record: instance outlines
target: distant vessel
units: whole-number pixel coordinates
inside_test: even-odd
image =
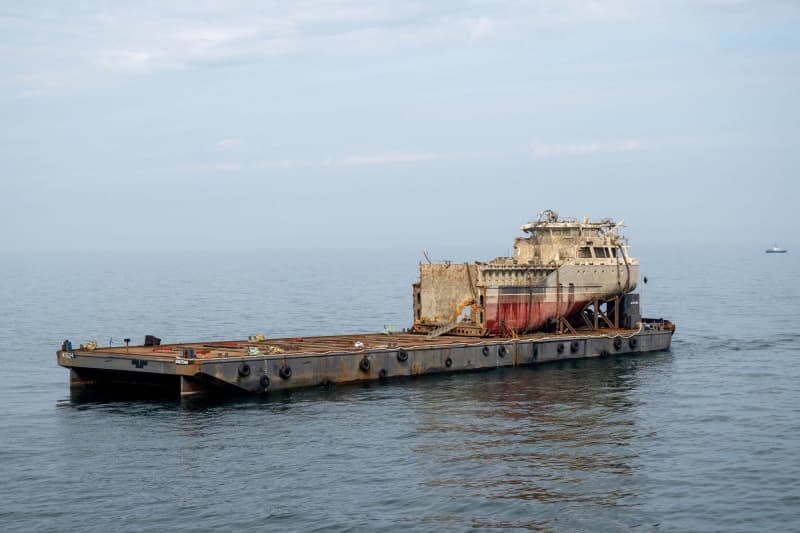
[[[765,251],[767,253],[785,253],[788,251],[785,249],[779,248],[776,242],[773,246]]]

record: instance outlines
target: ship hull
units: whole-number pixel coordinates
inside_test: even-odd
[[[593,300],[581,300],[570,303],[547,302],[525,296],[521,297],[511,294],[500,294],[488,302],[486,312],[487,316],[486,327],[489,334],[496,335],[501,334],[506,330],[511,330],[521,333],[541,330],[549,320],[562,316],[567,317],[578,314],[590,304]]]
[[[624,266],[619,270],[616,265],[568,265],[562,267],[539,283],[527,286],[503,286],[486,289],[485,310],[485,328],[490,335],[502,334],[512,330],[518,333],[524,333],[540,330],[550,322],[561,317],[568,318],[577,315],[596,299],[605,301],[635,289],[638,276],[638,265]]]

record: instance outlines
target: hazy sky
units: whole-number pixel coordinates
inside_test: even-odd
[[[564,215],[625,218],[632,242],[720,241],[758,246],[799,243],[800,83],[800,3],[795,1],[695,0],[397,2],[393,1],[315,1],[269,2],[192,0],[183,2],[2,2],[0,9],[0,198],[0,250],[234,250],[250,248],[320,247],[437,249],[445,246],[508,249],[519,225],[549,207]]]

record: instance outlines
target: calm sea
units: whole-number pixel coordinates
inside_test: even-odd
[[[456,531],[479,530],[574,531],[800,531],[800,254],[768,255],[761,250],[652,250],[634,249],[650,282],[641,289],[645,316],[670,318],[678,325],[671,352],[465,375],[423,378],[220,401],[71,401],[66,370],[56,366],[55,352],[62,340],[107,342],[153,334],[167,341],[237,338],[259,333],[272,336],[377,331],[388,325],[406,328],[410,321],[410,284],[415,278],[418,253],[250,252],[220,256],[213,254],[0,255],[0,529],[4,531]]]

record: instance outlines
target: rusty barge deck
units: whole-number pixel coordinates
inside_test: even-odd
[[[141,346],[121,346],[72,349],[67,340],[57,354],[57,364],[70,369],[70,386],[78,388],[131,386],[144,389],[158,388],[182,397],[210,393],[262,393],[273,391],[449,372],[474,371],[575,359],[669,350],[674,327],[669,321],[644,319],[638,329],[608,329],[581,331],[571,335],[542,333],[513,338],[429,337],[412,333],[373,334],[202,342]]]

